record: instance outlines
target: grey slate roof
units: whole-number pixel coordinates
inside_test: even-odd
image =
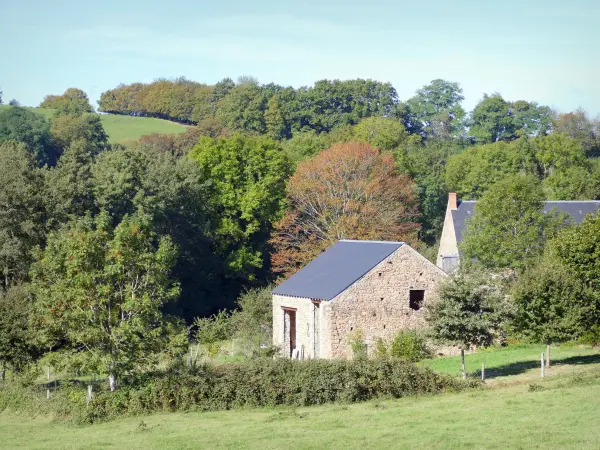
[[[573,223],[581,223],[586,215],[600,211],[600,201],[546,201],[543,212],[547,213],[554,209],[558,211],[567,213],[570,217]],[[451,211],[456,235],[457,243],[461,242],[463,233],[466,226],[466,220],[472,217],[476,205],[476,201],[460,201],[457,209]]]
[[[331,300],[367,273],[375,266],[402,246],[402,242],[362,241],[340,240],[272,291],[276,294],[322,300]]]

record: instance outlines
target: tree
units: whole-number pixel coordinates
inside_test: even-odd
[[[600,149],[600,130],[598,126],[598,120],[594,121],[590,120],[586,112],[582,108],[575,111],[563,114],[559,114],[552,120],[552,127],[553,133],[564,133],[569,137],[580,142],[588,156],[598,156],[597,154]]]
[[[408,134],[404,126],[401,121],[396,119],[383,117],[370,117],[360,121],[353,129],[353,135],[356,140],[365,142],[383,151],[390,151],[400,145],[408,138]]]
[[[446,169],[446,182],[450,190],[457,192],[462,199],[479,199],[493,185],[508,176],[521,173],[532,174],[537,174],[537,164],[535,158],[535,150],[530,140],[519,140],[512,142],[499,142],[478,146],[469,147],[465,151],[449,157]]]
[[[496,333],[500,330],[503,320],[507,319],[510,310],[505,302],[501,287],[492,283],[490,277],[477,270],[471,271],[462,267],[453,276],[439,286],[438,299],[427,310],[427,321],[431,328],[432,337],[436,340],[446,344],[459,347],[461,351],[461,361],[462,377],[466,379],[465,351],[474,346],[488,346],[492,344]]]
[[[28,363],[32,362],[36,354],[35,337],[29,323],[30,316],[33,304],[28,285],[22,284],[12,286],[6,291],[0,290],[0,378],[4,383],[7,366],[16,371],[20,370]]]
[[[84,140],[86,143],[94,148],[96,153],[98,153],[108,147],[108,137],[102,125],[99,115],[86,113],[77,116],[69,115],[63,115],[53,118],[50,130],[54,141],[63,151],[77,140]]]
[[[415,243],[419,227],[417,220],[419,216],[414,182],[406,175],[397,175],[392,155],[383,154],[367,144],[353,142],[337,144],[299,165],[295,174],[288,183],[287,196],[288,210],[283,219],[276,225],[271,242],[274,248],[272,262],[274,270],[282,275],[289,275],[310,261],[321,251],[339,239],[401,240]]]
[[[49,213],[49,224],[53,226],[86,214],[96,212],[92,188],[92,166],[98,150],[85,140],[75,140],[65,151],[60,158],[57,166],[46,172],[46,187],[45,198],[46,208]]]
[[[42,200],[43,180],[41,171],[37,168],[34,158],[28,151],[24,144],[13,142],[0,143],[0,277],[0,290],[7,290],[11,286],[25,281],[31,261],[31,251],[35,246],[43,244],[45,233],[45,216]]]
[[[264,137],[246,137],[238,134],[228,138],[212,139],[204,136],[190,153],[190,157],[197,162],[210,181],[208,199],[217,220],[216,242],[218,254],[227,255],[227,265],[232,276],[244,280],[255,279],[256,271],[265,268],[267,257],[266,243],[274,223],[281,217],[282,204],[285,193],[285,185],[290,170],[288,161],[280,146],[272,140]]]
[[[14,98],[9,101],[9,106],[17,107],[21,106],[19,101]]]
[[[21,107],[12,107],[0,112],[0,142],[13,140],[25,144],[30,152],[35,156],[41,166],[46,163],[51,165],[55,163],[57,156],[51,142],[51,137],[48,123],[44,117]]]
[[[545,106],[539,106],[534,102],[519,101],[511,102],[504,100],[500,94],[496,93],[491,95],[484,94],[484,98],[476,105],[471,115],[469,134],[477,143],[491,143],[503,140],[513,140],[523,136],[539,136],[547,134],[550,130],[551,124],[551,110]]]
[[[37,328],[63,344],[72,360],[84,361],[89,369],[107,373],[111,390],[115,390],[119,378],[136,367],[144,367],[152,364],[154,356],[164,348],[164,319],[161,309],[163,305],[176,299],[179,292],[178,286],[169,276],[178,251],[167,236],[160,238],[151,232],[147,218],[143,216],[126,216],[115,229],[111,228],[107,214],[101,214],[94,220],[88,217],[79,220],[49,235],[48,244],[32,268],[31,276],[36,295]]]
[[[92,113],[93,109],[89,102],[89,99],[86,93],[80,89],[76,88],[69,88],[61,95],[52,95],[46,96],[40,105],[41,108],[47,108],[56,109],[56,113],[59,115],[80,116],[86,113]]]
[[[423,142],[417,141],[412,137],[395,151],[397,163],[399,171],[408,174],[414,181],[417,186],[419,202],[422,214],[422,227],[419,238],[429,245],[433,245],[441,233],[447,204],[447,195],[449,191],[445,178],[446,169],[449,159],[463,150],[461,143],[456,140],[427,139]]]
[[[517,269],[523,268],[530,259],[540,256],[547,238],[552,236],[565,220],[564,216],[552,213],[544,214],[544,195],[538,180],[532,175],[511,175],[492,186],[482,197],[478,203],[472,218],[467,223],[467,227],[460,248],[466,259],[476,259],[487,268],[494,269],[512,268]]]
[[[464,131],[463,120],[466,114],[460,103],[465,99],[459,83],[436,79],[429,84],[418,90],[415,96],[408,100],[407,104],[409,112],[408,119],[411,133],[420,133],[425,137],[436,137],[441,138],[460,137]]]
[[[589,301],[589,297],[582,283],[564,266],[547,256],[537,264],[529,268],[521,275],[512,290],[512,296],[516,309],[516,313],[513,324],[515,331],[526,337],[536,341],[545,343],[547,347],[546,367],[550,367],[550,345],[574,339],[585,331],[589,316],[595,314],[593,303]]]
[[[590,294],[588,301],[588,309],[585,315],[584,327],[588,328],[600,325],[600,214],[586,216],[583,223],[566,227],[553,239],[548,243],[549,251],[566,270],[570,274],[580,281]]]
[[[235,337],[247,351],[255,353],[260,351],[261,345],[271,345],[272,341],[273,312],[272,305],[272,292],[274,286],[270,285],[265,287],[249,289],[241,294],[236,303],[237,308],[232,314],[231,319]]]
[[[265,112],[267,109],[268,97],[262,87],[254,83],[243,83],[235,86],[227,95],[219,101],[215,117],[226,128],[233,131],[244,131],[256,134],[262,134],[266,133]]]
[[[0,106],[3,102],[2,95],[3,94],[1,88],[0,90]]]

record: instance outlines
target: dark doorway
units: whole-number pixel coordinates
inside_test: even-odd
[[[314,318],[313,316],[314,331],[313,329],[314,343],[313,352],[314,358],[319,358],[320,348],[320,304],[317,302],[313,302],[313,310]]]
[[[289,316],[289,331],[290,351],[290,355],[291,357],[293,352],[296,348],[296,311],[286,311]]]

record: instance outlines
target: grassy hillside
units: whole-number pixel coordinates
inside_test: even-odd
[[[532,385],[514,385],[509,387],[427,397],[369,402],[351,405],[337,405],[292,409],[263,409],[216,412],[175,413],[126,418],[106,423],[83,426],[68,426],[52,422],[50,418],[25,419],[7,412],[0,414],[0,446],[4,448],[131,448],[157,449],[232,448],[343,448],[347,449],[380,448],[598,448],[600,444],[600,408],[600,370],[585,376],[562,376]]]
[[[165,120],[153,118],[112,115],[100,115],[103,126],[109,137],[111,143],[118,143],[124,145],[130,144],[138,140],[141,136],[155,133],[164,134],[175,134],[184,132],[187,126]],[[43,115],[48,119],[52,118],[55,110],[40,108],[27,108],[34,112]],[[11,106],[5,105],[0,105],[0,111]]]

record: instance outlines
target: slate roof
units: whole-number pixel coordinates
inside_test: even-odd
[[[600,201],[546,201],[543,212],[547,213],[554,209],[558,211],[567,213],[570,217],[573,223],[581,223],[586,215],[600,211]],[[466,226],[466,220],[472,217],[476,205],[476,201],[460,201],[457,209],[451,211],[456,235],[457,243],[461,242],[463,233]]]
[[[317,257],[303,268],[273,290],[274,294],[309,298],[319,300],[331,300],[361,278],[380,262],[390,255],[403,245],[403,242],[364,241],[340,240]]]

